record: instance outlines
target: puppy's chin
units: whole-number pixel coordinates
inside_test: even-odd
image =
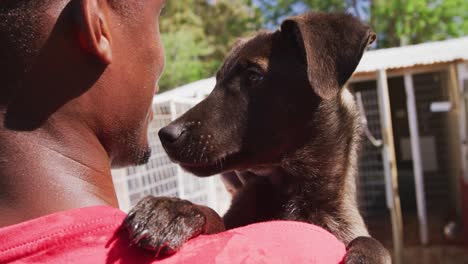
[[[243,164],[242,159],[242,155],[238,155],[238,153],[228,155],[221,159],[218,159],[212,162],[204,163],[186,163],[174,160],[173,161],[177,162],[184,170],[199,177],[206,177],[211,176],[222,173],[227,171],[231,171],[240,168],[239,164]]]
[[[213,165],[203,166],[180,165],[184,170],[199,177],[207,177],[212,176],[216,174],[222,173],[224,170],[219,165],[217,166]]]

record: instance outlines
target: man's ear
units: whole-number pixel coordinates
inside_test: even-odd
[[[76,14],[75,15],[78,23],[79,39],[81,48],[94,56],[101,62],[106,65],[112,62],[111,38],[105,10],[107,7],[107,1],[91,0],[82,0],[78,1],[75,10]]]
[[[370,28],[352,16],[347,14],[335,14],[310,13],[303,15],[290,18],[285,20],[282,24],[280,30],[282,35],[291,43],[293,43],[293,47],[299,49],[301,58],[306,65],[308,79],[312,88],[317,95],[326,100],[330,99],[337,95],[340,89],[352,75],[360,60],[366,47],[374,41],[376,37],[375,33],[371,32]]]

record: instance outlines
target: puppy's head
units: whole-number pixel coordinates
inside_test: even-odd
[[[316,14],[311,13],[286,19],[277,31],[260,33],[250,39],[238,41],[217,74],[217,84],[213,91],[207,98],[176,120],[161,130],[159,135],[165,149],[171,158],[187,170],[199,176],[206,176],[229,170],[240,170],[279,163],[284,156],[293,151],[311,137],[324,135],[311,134],[311,128],[317,126],[315,116],[323,104],[336,100],[340,90],[356,68],[366,47],[375,39],[375,34],[370,31],[369,27],[349,15],[339,14]]]

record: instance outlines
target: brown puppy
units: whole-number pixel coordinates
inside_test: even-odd
[[[370,237],[356,204],[355,181],[357,154],[360,137],[358,116],[352,95],[343,87],[357,66],[367,45],[375,40],[375,36],[366,25],[349,15],[339,14],[307,14],[286,19],[277,31],[260,33],[250,39],[238,42],[217,74],[217,84],[213,92],[202,102],[159,132],[164,147],[171,158],[185,169],[199,176],[207,176],[223,172],[227,183],[235,183],[229,188],[235,190],[231,207],[224,217],[224,224],[228,229],[257,222],[278,219],[303,221],[319,225],[335,235],[349,247],[345,263],[391,263],[390,256],[380,243]],[[147,197],[129,214],[126,224],[137,243],[145,247],[168,252],[174,251],[186,240],[195,235],[213,232],[213,223],[219,223],[219,219],[205,213],[196,206],[188,202],[175,199]]]

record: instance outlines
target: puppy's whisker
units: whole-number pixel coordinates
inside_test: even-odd
[[[223,163],[225,163],[225,157],[222,157],[220,160],[220,170],[222,170],[224,165]]]
[[[188,146],[189,150],[187,159],[188,158],[191,158],[193,155],[193,149],[194,151],[193,146],[193,142],[191,142]]]
[[[183,158],[187,158],[188,151],[188,147],[186,146],[185,145],[181,152],[181,157]]]
[[[184,146],[179,152],[178,154],[180,157],[184,157],[186,149]]]
[[[207,147],[205,146],[202,150],[200,158],[200,162],[202,162],[202,160],[205,155],[205,151]]]

